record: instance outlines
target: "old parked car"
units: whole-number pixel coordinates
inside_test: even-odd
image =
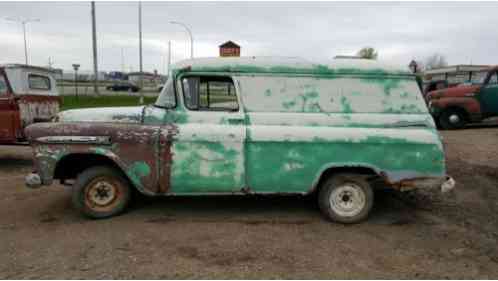
[[[11,144],[25,141],[24,128],[32,123],[49,121],[56,116],[59,110],[60,100],[57,89],[53,71],[45,68],[33,66],[14,64],[8,64],[4,65],[0,65],[0,144]]]
[[[430,112],[440,127],[444,129],[459,129],[465,127],[466,124],[480,122],[488,118],[498,116],[498,66],[489,69],[488,73],[480,83],[468,83],[455,87],[429,92],[426,97]]]
[[[121,91],[138,92],[140,89],[140,87],[130,82],[119,82],[115,83],[106,87],[107,90],[116,91]]]
[[[27,176],[26,182],[31,188],[51,184],[56,179],[73,186],[73,204],[81,213],[93,218],[102,218],[119,214],[127,207],[132,188],[151,196],[170,195],[253,194],[303,194],[318,193],[318,204],[327,218],[344,223],[358,222],[366,218],[374,202],[374,188],[388,188],[403,191],[419,188],[452,189],[454,181],[446,175],[443,147],[414,76],[408,71],[368,60],[337,60],[332,64],[314,64],[301,59],[239,58],[204,58],[184,61],[174,66],[172,73],[156,103],[149,106],[71,110],[60,113],[58,122],[32,125],[26,130],[34,151],[35,172]]]

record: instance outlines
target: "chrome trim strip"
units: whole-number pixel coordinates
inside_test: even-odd
[[[72,143],[93,144],[108,144],[112,143],[110,137],[106,136],[49,136],[45,137],[41,137],[36,139],[36,141],[43,143]]]

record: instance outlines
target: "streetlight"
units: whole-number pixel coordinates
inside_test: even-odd
[[[409,67],[413,73],[417,73],[418,71],[418,63],[414,60],[412,60],[409,65]]]
[[[191,55],[191,60],[194,56],[193,51],[193,38],[192,33],[190,29],[186,24],[176,21],[170,21],[170,24],[176,24],[181,26],[185,28],[187,31],[190,37]]]
[[[11,18],[9,17],[4,19],[15,22],[21,23],[23,27],[24,44],[25,58],[25,64],[28,65],[27,43],[26,34],[26,24],[30,22],[38,22],[41,20],[37,19],[29,19]]]
[[[77,73],[80,66],[80,64],[72,64],[72,66],[75,72],[74,79],[75,91],[76,99],[79,100],[78,93],[78,88],[77,83],[78,79],[77,78]]]

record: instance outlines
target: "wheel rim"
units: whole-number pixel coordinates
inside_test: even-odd
[[[453,124],[459,123],[460,121],[460,116],[459,118],[458,114],[451,114],[449,117],[449,121]]]
[[[332,191],[329,199],[332,210],[337,214],[343,217],[352,217],[358,215],[364,208],[366,204],[366,198],[365,194],[363,190],[360,186],[355,183],[348,182],[343,184]]]
[[[85,202],[87,206],[96,211],[110,211],[118,204],[120,195],[120,184],[116,181],[112,179],[108,178],[98,178],[90,182],[86,190],[85,198]]]

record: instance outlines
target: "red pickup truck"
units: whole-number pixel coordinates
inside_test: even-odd
[[[14,64],[0,65],[0,144],[14,144],[25,140],[24,128],[32,123],[49,121],[56,116],[59,110],[60,100],[57,89],[53,71],[49,69],[34,66]]]
[[[459,129],[465,127],[466,124],[480,122],[485,119],[492,117],[498,116],[498,66],[494,66],[489,69],[487,74],[481,83],[462,84],[458,86],[429,92],[426,96],[426,100],[431,114],[440,128],[445,129]]]

